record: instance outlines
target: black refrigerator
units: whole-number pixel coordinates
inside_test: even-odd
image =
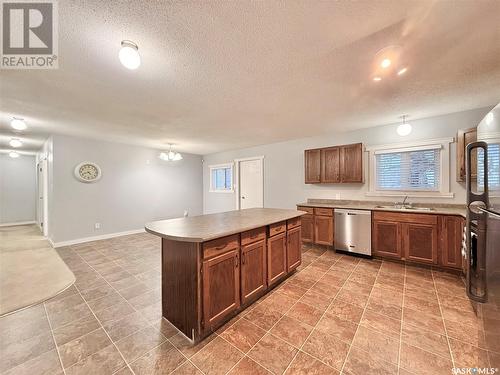
[[[485,346],[490,351],[500,353],[500,103],[484,117],[477,127],[477,142],[467,145],[466,159],[467,171],[466,185],[467,189],[466,264],[466,280],[467,294],[471,299],[480,303],[478,312],[481,318],[485,336]],[[477,160],[477,177],[474,181],[471,177],[472,160]],[[476,152],[475,159],[471,156]]]

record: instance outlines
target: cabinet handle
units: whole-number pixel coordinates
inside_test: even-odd
[[[216,247],[216,250],[220,250],[224,249],[227,245],[223,245]]]
[[[241,256],[242,264],[245,264],[245,255],[244,252]]]
[[[238,254],[237,254],[235,258],[235,268],[238,268],[239,259]]]

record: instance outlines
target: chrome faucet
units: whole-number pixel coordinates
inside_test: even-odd
[[[405,196],[402,202],[395,202],[395,204],[394,204],[396,208],[400,207],[401,208],[409,208],[411,207],[411,203],[406,203],[409,197],[407,196]]]

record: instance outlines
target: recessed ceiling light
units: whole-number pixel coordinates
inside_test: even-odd
[[[9,143],[10,146],[16,148],[21,147],[22,145],[22,141],[18,140],[20,139],[12,138]]]
[[[382,60],[381,64],[380,64],[382,68],[388,68],[391,64],[391,60],[387,58],[386,58]]]
[[[373,82],[374,81],[378,82],[382,80],[382,78],[378,76],[377,76],[373,78]]]
[[[135,70],[140,66],[141,62],[140,56],[138,52],[138,46],[134,42],[127,40],[123,40],[121,43],[121,48],[119,54],[119,58],[121,63],[127,68],[131,70]]]
[[[11,127],[16,130],[24,130],[28,127],[27,126],[23,119],[19,118],[13,118],[11,121]]]
[[[405,67],[401,69],[397,72],[397,75],[402,75],[407,72],[408,68],[407,70],[407,67]]]
[[[18,158],[20,156],[19,153],[15,152],[16,151],[11,151],[9,154],[10,157],[13,158]]]

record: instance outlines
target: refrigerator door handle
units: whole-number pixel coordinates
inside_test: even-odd
[[[485,268],[486,248],[486,228],[487,214],[485,211],[488,207],[489,202],[488,185],[488,143],[479,141],[477,142],[469,143],[466,148],[466,179],[467,201],[467,220],[466,229],[467,239],[466,260],[467,264],[466,271],[466,287],[467,295],[473,300],[480,302],[486,302],[487,298],[486,272]],[[484,187],[482,192],[473,192],[471,175],[472,167],[472,151],[475,149],[482,149],[484,153],[483,164],[483,169],[484,173],[483,182]],[[476,227],[475,232],[475,237],[473,245],[472,222],[474,222]]]

